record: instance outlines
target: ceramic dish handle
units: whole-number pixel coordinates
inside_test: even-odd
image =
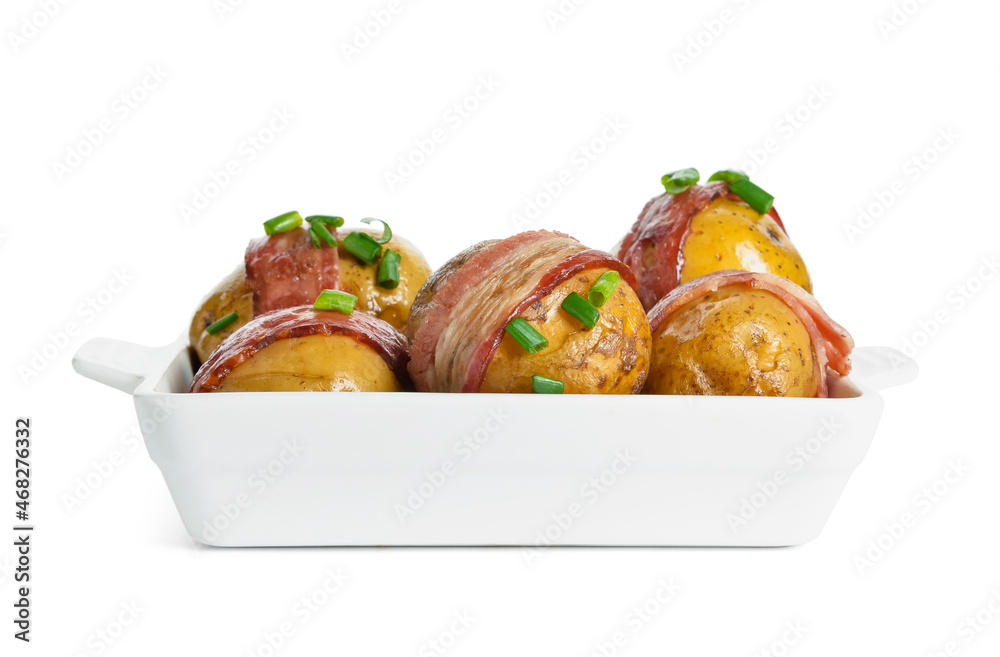
[[[874,390],[881,390],[911,382],[916,378],[918,371],[917,362],[897,349],[889,347],[861,347],[854,350],[851,355],[852,367],[850,378]]]
[[[162,356],[163,349],[142,346],[127,342],[105,338],[94,338],[85,343],[73,357],[72,364],[75,370],[84,376],[132,395],[136,389],[155,368],[156,359]]]

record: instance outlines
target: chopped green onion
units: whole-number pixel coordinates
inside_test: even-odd
[[[564,390],[564,383],[560,381],[541,376],[536,375],[532,377],[532,388],[534,393],[545,394],[562,394]]]
[[[368,234],[359,232],[352,232],[343,239],[343,245],[346,250],[354,255],[367,264],[373,264],[380,256],[382,249],[381,245]]]
[[[267,235],[271,235],[289,231],[301,225],[304,221],[298,211],[293,211],[282,214],[263,223]]]
[[[596,307],[577,293],[572,291],[565,299],[561,305],[562,309],[583,323],[589,328],[593,328],[596,324],[600,314]]]
[[[747,180],[748,176],[743,172],[736,170],[722,170],[714,173],[708,178],[708,182],[718,181],[733,182],[737,180]]]
[[[773,204],[774,197],[747,179],[732,181],[729,186],[731,191],[737,195],[759,214],[763,215],[769,212]]]
[[[598,308],[604,305],[614,292],[620,280],[620,274],[615,271],[607,271],[601,275],[589,291],[587,299],[592,305]]]
[[[399,266],[401,259],[401,255],[397,252],[391,249],[387,249],[383,255],[377,275],[377,284],[383,288],[392,289],[396,288],[400,282]]]
[[[696,169],[692,168],[688,168],[669,173],[664,175],[661,179],[667,193],[672,194],[677,194],[683,192],[699,181],[700,175]]]
[[[231,325],[238,320],[238,313],[234,312],[210,324],[205,330],[210,335],[215,335]]]
[[[321,223],[328,226],[339,227],[344,224],[344,219],[337,216],[315,215],[305,217],[305,221],[312,223]]]
[[[319,310],[335,310],[351,316],[358,298],[351,294],[339,290],[325,289],[320,294],[315,301],[313,307]]]
[[[379,219],[369,217],[360,220],[363,223],[369,224],[374,221],[380,221],[383,225],[383,235],[374,241],[380,244],[386,244],[392,239],[392,231],[388,224],[384,221]]]
[[[337,244],[337,240],[330,232],[326,225],[322,222],[316,221],[311,223],[310,233],[314,233],[328,245],[334,248]],[[314,246],[321,248],[316,245],[316,241],[314,240]]]
[[[321,248],[321,243],[319,237],[314,228],[314,227],[310,226],[308,233],[312,242],[313,246],[317,249]]]
[[[524,319],[520,317],[513,319],[507,326],[505,330],[509,334],[527,351],[532,354],[536,353],[544,348],[548,347],[549,343],[547,339]]]

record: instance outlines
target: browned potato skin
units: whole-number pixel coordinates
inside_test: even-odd
[[[279,340],[267,346],[233,369],[215,392],[308,391],[341,392],[396,392],[404,390],[393,371],[378,353],[351,337],[342,335],[311,335],[303,337]]]
[[[651,368],[644,392],[655,394],[725,395],[816,397],[820,374],[806,327],[786,304],[769,292],[735,285],[711,292],[684,305],[667,318],[654,335]]]
[[[195,314],[189,332],[189,339],[201,362],[206,362],[213,351],[230,335],[253,318],[253,294],[246,277],[244,265],[241,264],[216,287]],[[209,335],[205,329],[214,322],[232,313],[238,312],[238,320],[216,335]]]
[[[376,237],[381,236],[381,230],[361,230],[354,229],[339,231],[340,288],[358,297],[357,308],[387,322],[400,331],[406,330],[411,305],[420,289],[431,274],[431,268],[419,250],[408,241],[395,235],[382,248],[396,250],[402,256],[399,267],[400,283],[395,289],[387,289],[377,285],[378,264],[366,265],[342,247],[343,238],[351,232],[364,232]]]
[[[737,269],[762,273],[771,273],[785,277],[811,292],[811,282],[803,260],[789,238],[770,215],[761,215],[743,203],[723,197],[717,199],[691,219],[689,230],[683,244],[680,284],[708,274],[725,269]]]
[[[564,381],[564,394],[637,394],[642,390],[650,363],[651,336],[647,317],[635,292],[624,281],[620,281],[613,295],[600,309],[600,320],[591,330],[560,308],[562,301],[573,291],[586,298],[590,288],[607,269],[601,268],[586,271],[560,284],[547,296],[539,300],[521,316],[548,338],[549,347],[535,354],[528,354],[513,338],[505,334],[487,369],[481,392],[510,393],[531,393],[533,374]]]

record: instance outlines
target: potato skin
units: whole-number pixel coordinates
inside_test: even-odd
[[[726,269],[735,269],[783,276],[811,292],[811,282],[803,260],[785,233],[770,215],[761,215],[745,204],[725,197],[719,197],[692,218],[682,250],[681,284],[707,274]]]
[[[189,341],[201,362],[206,362],[211,354],[226,338],[253,318],[253,293],[248,283],[244,266],[242,263],[212,291],[195,314],[189,330]],[[209,335],[205,329],[214,322],[232,313],[238,312],[238,320],[215,335]]]
[[[390,367],[375,351],[351,337],[342,335],[310,335],[279,340],[260,350],[229,373],[215,392],[307,391],[360,392],[396,392],[404,389]]]
[[[666,318],[653,337],[652,361],[644,392],[655,394],[727,395],[817,397],[820,375],[808,330],[792,309],[770,292],[735,284],[708,293],[685,304]]]
[[[481,392],[532,393],[532,375],[539,375],[565,382],[564,394],[637,394],[643,388],[650,362],[651,339],[648,320],[640,302],[632,288],[622,279],[611,297],[600,309],[600,318],[596,326],[590,329],[561,309],[560,305],[571,292],[576,292],[585,298],[590,288],[607,268],[598,268],[582,272],[558,285],[550,294],[536,302],[521,316],[544,335],[549,340],[549,347],[535,354],[529,354],[511,337],[505,333],[487,369]]]
[[[343,248],[343,239],[351,232],[363,232],[378,238],[383,231],[368,229],[339,230],[338,240],[340,277],[340,289],[359,297],[356,308],[387,322],[399,331],[405,331],[411,306],[418,292],[431,274],[431,268],[420,251],[409,241],[395,235],[382,248],[396,250],[402,256],[399,267],[400,283],[395,289],[387,289],[377,285],[378,263],[369,265],[362,262]]]

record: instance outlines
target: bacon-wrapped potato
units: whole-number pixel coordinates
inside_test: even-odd
[[[803,260],[788,237],[778,213],[773,207],[761,215],[733,192],[729,182],[719,180],[701,185],[695,184],[678,193],[667,192],[650,200],[614,254],[633,270],[638,282],[640,298],[647,311],[678,285],[715,271],[733,269],[781,275],[811,292],[811,282]]]
[[[828,369],[845,376],[850,370],[850,353],[854,345],[850,334],[826,314],[812,295],[786,278],[773,274],[726,270],[704,276],[676,287],[649,312],[653,342],[650,372],[643,392],[655,394],[673,394],[826,397],[828,393]]]
[[[307,391],[382,392],[402,391],[411,388],[406,368],[407,359],[405,338],[391,325],[368,314],[355,312],[349,315],[336,311],[315,309],[309,306],[299,306],[270,312],[255,318],[230,335],[198,371],[190,387],[191,392]]]
[[[392,250],[399,254],[398,283],[391,287],[377,283],[378,262],[365,263],[345,248],[345,240],[352,231],[378,237],[379,231],[368,229],[339,230],[332,225],[329,229],[339,244],[334,248],[321,241],[318,248],[306,228],[295,228],[252,240],[246,250],[245,261],[212,292],[195,314],[189,332],[190,343],[203,363],[222,341],[254,317],[268,311],[312,303],[323,289],[340,289],[358,297],[358,309],[386,321],[401,331],[405,326],[412,301],[432,270],[419,250],[407,240],[395,235],[382,247],[384,251]],[[235,311],[237,319],[218,332],[210,333],[207,327]]]
[[[455,392],[533,392],[536,376],[561,383],[564,393],[632,394],[641,391],[648,367],[650,337],[647,319],[635,291],[635,279],[627,267],[605,252],[591,250],[565,234],[535,230],[506,239],[485,241],[459,253],[429,278],[414,300],[407,328],[410,345],[410,374],[418,391]],[[614,272],[603,280],[614,282],[600,308],[585,301],[583,308],[591,313],[592,327],[565,309],[564,302],[575,293],[583,302],[595,283],[607,272]],[[530,351],[508,326],[524,327],[540,340]]]

